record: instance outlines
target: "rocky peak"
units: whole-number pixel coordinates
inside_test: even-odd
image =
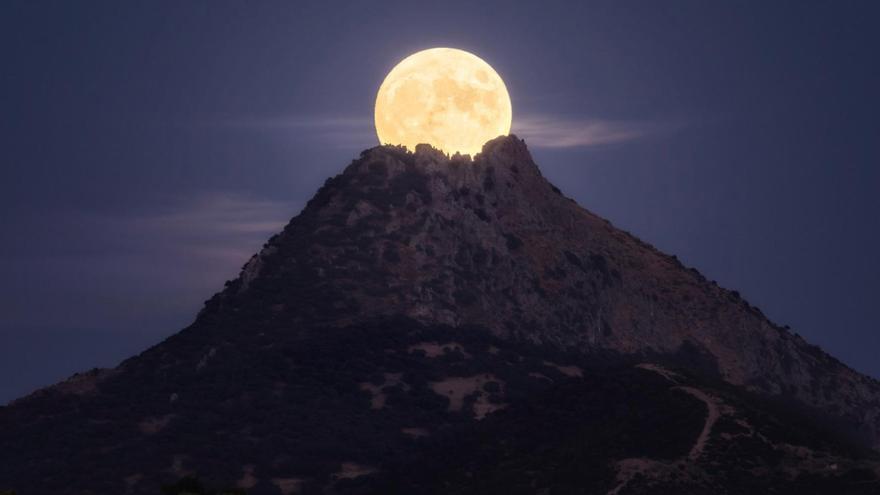
[[[343,300],[362,318],[396,311],[426,321],[460,324],[477,320],[500,333],[509,333],[511,327],[493,316],[491,299],[499,295],[492,279],[521,271],[522,282],[507,281],[509,300],[517,284],[535,285],[522,234],[538,236],[551,230],[562,232],[556,213],[570,202],[541,176],[523,141],[512,135],[489,141],[475,158],[457,155],[451,157],[427,145],[419,145],[414,153],[397,146],[380,146],[365,151],[337,177],[330,179],[296,219],[247,264],[233,292],[239,294],[258,281],[261,272],[274,280],[287,269],[307,271],[296,276],[313,275],[333,286],[357,287],[334,294],[332,299]],[[492,286],[474,287],[474,283],[481,279]],[[519,266],[511,259],[516,256],[524,259]],[[304,258],[310,259],[305,266],[297,263]],[[402,289],[389,292],[389,286]]]
[[[523,199],[544,200],[552,194],[558,195],[558,191],[545,180],[530,154],[524,141],[513,135],[499,137],[485,144],[481,153],[472,158],[468,155],[457,154],[450,156],[426,144],[419,144],[413,153],[400,146],[380,146],[364,151],[360,158],[347,167],[342,176],[350,187],[362,186],[374,189],[388,186],[407,174],[413,179],[416,174],[428,178],[432,199],[443,200],[447,194],[466,194],[471,193],[489,195],[502,202]]]
[[[426,324],[475,325],[488,329],[496,336],[584,352],[608,351],[628,355],[680,355],[691,365],[716,374],[725,380],[766,394],[791,396],[859,425],[878,446],[880,386],[770,321],[735,292],[725,290],[692,269],[585,210],[564,196],[541,175],[524,142],[513,135],[489,141],[476,157],[449,156],[424,144],[411,153],[402,147],[380,146],[367,150],[340,175],[327,181],[300,215],[247,264],[240,279],[207,305],[203,318],[232,308],[292,322],[318,321],[336,326],[377,317],[403,315]]]

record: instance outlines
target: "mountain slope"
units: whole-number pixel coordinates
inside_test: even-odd
[[[268,325],[255,334],[236,333],[234,327],[219,327],[208,341],[185,332],[111,372],[92,372],[18,403],[0,414],[0,485],[13,487],[23,494],[92,493],[158,493],[159,486],[193,474],[216,486],[240,486],[252,494],[305,493],[385,494],[398,493],[652,493],[656,490],[739,494],[752,490],[802,494],[804,486],[848,493],[873,493],[880,482],[878,457],[839,440],[806,417],[777,408],[724,383],[663,364],[640,362],[611,354],[577,355],[495,337],[483,327],[426,326],[407,318],[382,318],[344,327],[312,327],[307,335]]]
[[[574,204],[544,179],[521,141],[512,136],[491,141],[474,160],[447,157],[430,148],[374,147],[323,186],[298,216],[245,265],[240,276],[207,303],[191,327],[115,368],[78,375],[0,409],[0,485],[28,493],[155,493],[160,485],[192,472],[217,483],[238,484],[254,493],[363,492],[486,492],[477,479],[564,492],[574,486],[631,494],[661,486],[735,494],[743,487],[825,483],[848,488],[876,483],[876,461],[838,436],[841,427],[869,446],[877,447],[880,386],[771,322],[737,296]],[[825,432],[816,421],[835,420],[835,431]],[[571,455],[590,464],[565,465]],[[439,463],[436,473],[418,468]]]
[[[236,304],[251,290],[272,292],[279,317],[331,319],[341,324],[368,316],[404,314],[419,321],[452,325],[473,324],[487,327],[498,336],[582,351],[609,349],[621,353],[670,353],[695,349],[725,381],[769,394],[790,396],[853,424],[874,448],[880,446],[880,382],[857,373],[794,334],[774,324],[734,292],[728,291],[591,213],[564,196],[542,177],[522,141],[513,136],[491,141],[473,163],[456,157],[450,159],[425,145],[411,155],[401,148],[379,147],[367,151],[341,175],[329,181],[294,221],[246,266],[241,278],[213,302],[216,306]],[[309,280],[307,287],[292,286],[290,279]]]

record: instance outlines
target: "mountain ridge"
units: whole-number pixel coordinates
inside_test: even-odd
[[[477,157],[449,156],[427,146],[371,148],[321,187],[300,214],[245,264],[239,276],[208,301],[190,326],[113,369],[85,372],[0,408],[0,485],[46,494],[72,487],[84,493],[152,493],[161,483],[192,473],[260,493],[387,493],[388,482],[428,493],[447,493],[444,482],[427,472],[413,479],[413,459],[462,458],[443,466],[459,493],[481,493],[469,472],[478,471],[493,479],[522,476],[481,463],[482,456],[509,455],[517,470],[540,473],[526,481],[552,488],[557,465],[528,453],[530,448],[548,449],[548,458],[583,455],[597,463],[586,479],[565,470],[566,480],[614,493],[642,493],[655,485],[698,488],[708,493],[748,493],[726,483],[768,487],[870,482],[880,470],[860,453],[832,439],[810,421],[788,428],[795,407],[854,441],[877,449],[880,382],[859,374],[769,319],[738,296],[579,206],[544,178],[521,139],[508,135],[489,142]],[[548,443],[539,436],[521,445],[506,433],[530,424],[529,410],[550,423],[532,424],[525,430],[563,440],[568,435],[550,424],[558,418],[586,441],[582,445]],[[458,439],[488,434],[506,437],[498,446],[456,453]],[[674,441],[664,436],[659,418],[676,426],[669,432],[683,450],[655,459],[657,443]],[[566,403],[585,413],[583,426],[571,422]],[[608,454],[589,451],[590,442],[609,442],[618,437],[621,445],[604,444]],[[71,474],[76,465],[99,479]],[[542,407],[535,397],[548,397],[554,408]],[[743,473],[740,458],[759,471]],[[713,482],[712,463],[724,466]],[[629,408],[629,400],[657,416]],[[780,402],[779,409],[757,397]]]
[[[835,406],[824,397],[830,388],[836,395],[847,394],[850,401],[868,403],[855,422],[866,426],[872,447],[880,447],[880,382],[859,373],[770,320],[733,291],[729,291],[634,236],[619,230],[565,196],[542,176],[522,140],[510,135],[489,142],[472,161],[460,156],[449,157],[425,144],[411,154],[401,147],[373,147],[322,188],[302,212],[309,228],[320,225],[323,233],[304,231],[291,223],[280,236],[306,237],[316,245],[335,242],[333,234],[350,247],[356,242],[366,243],[349,250],[324,244],[322,265],[328,270],[344,264],[368,245],[382,269],[391,270],[382,278],[408,290],[393,292],[390,302],[355,288],[342,296],[358,306],[358,318],[392,307],[419,321],[455,325],[464,323],[485,325],[498,335],[578,349],[604,348],[620,352],[676,352],[685,340],[717,357],[724,380],[773,395],[790,395],[821,409]],[[275,247],[271,243],[245,266],[238,289],[247,288]],[[433,232],[455,230],[448,245],[439,245]],[[492,256],[513,258],[514,265],[492,265]],[[342,269],[326,277],[337,283],[347,275]],[[839,376],[823,376],[829,368],[839,372]],[[390,224],[393,231],[376,234]],[[859,407],[843,414],[860,414]],[[359,269],[368,263],[351,263]],[[373,294],[384,290],[378,283]],[[529,318],[543,320],[522,323]]]

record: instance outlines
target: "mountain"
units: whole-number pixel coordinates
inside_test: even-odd
[[[413,154],[401,147],[381,146],[365,151],[340,175],[328,180],[298,216],[246,263],[239,277],[208,301],[191,326],[116,368],[79,374],[0,409],[0,485],[25,493],[158,493],[160,486],[192,474],[215,486],[238,486],[252,493],[765,493],[877,493],[880,483],[880,382],[859,374],[769,319],[740,297],[579,206],[544,179],[521,140],[509,135],[489,142],[473,160],[420,145]]]

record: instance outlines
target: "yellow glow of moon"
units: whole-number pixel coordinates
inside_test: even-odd
[[[394,67],[386,77],[378,91],[375,107],[375,126],[381,144],[403,145],[412,151],[419,143],[426,143],[449,154],[459,153],[474,155],[481,150],[485,142],[510,132],[512,117],[511,101],[504,82],[494,69],[479,57],[461,50],[449,48],[433,48],[410,55]]]

